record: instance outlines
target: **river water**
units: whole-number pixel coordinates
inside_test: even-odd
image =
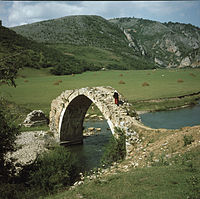
[[[197,105],[185,108],[177,109],[176,110],[164,111],[153,112],[142,114],[140,116],[143,124],[152,128],[156,128],[174,129],[178,129],[183,127],[190,126],[200,125],[200,101]]]
[[[108,143],[112,135],[106,120],[101,121],[93,121],[85,122],[84,124],[85,130],[89,127],[101,128],[100,132],[94,135],[84,138],[83,144],[71,146],[67,148],[71,149],[70,150],[77,158],[82,171],[83,172],[88,171],[92,169],[100,166],[100,161],[104,152],[105,147]],[[200,103],[192,107],[190,107],[168,111],[163,111],[141,114],[140,116],[143,124],[150,127],[155,128],[177,129],[182,127],[189,126],[200,125]]]
[[[82,171],[88,171],[94,168],[98,168],[100,165],[100,161],[104,152],[105,147],[109,142],[109,141],[112,136],[112,134],[110,130],[106,120],[102,120],[104,121],[94,121],[84,122],[84,126],[86,130],[89,127],[101,128],[100,132],[88,137],[84,138],[83,143],[83,144],[71,146],[69,148],[70,150],[77,158]]]

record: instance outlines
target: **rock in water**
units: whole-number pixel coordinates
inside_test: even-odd
[[[27,116],[23,123],[24,126],[27,127],[37,126],[45,124],[48,124],[48,119],[45,115],[43,111],[39,110],[35,110],[31,112],[27,115]]]

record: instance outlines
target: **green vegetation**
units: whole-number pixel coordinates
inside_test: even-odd
[[[14,152],[16,149],[16,145],[15,141],[17,137],[20,133],[19,131],[19,127],[13,122],[15,118],[11,113],[8,107],[6,106],[7,104],[6,100],[0,96],[0,184],[2,183],[6,183],[10,182],[12,178],[15,174],[16,170],[14,166],[14,160],[6,158],[8,152]],[[16,76],[17,70],[17,68],[13,68],[12,66],[7,66],[0,69],[0,80],[2,80],[9,85],[14,86],[15,86],[15,84],[14,80]]]
[[[102,158],[101,163],[106,166],[110,166],[113,162],[118,162],[123,161],[126,155],[125,133],[120,129],[119,128],[115,128],[115,132],[118,136],[118,139],[117,139],[112,136],[108,144],[105,148],[105,151]]]
[[[142,101],[140,105],[136,102],[142,100],[147,100],[163,98],[175,97],[196,92],[199,92],[199,85],[200,71],[199,69],[169,70],[142,70],[132,71],[134,70],[126,71],[109,71],[87,72],[82,74],[63,76],[53,76],[43,70],[39,76],[38,70],[25,68],[24,70],[20,71],[16,80],[16,88],[9,87],[6,85],[0,85],[1,95],[5,96],[9,101],[13,101],[18,105],[23,105],[27,110],[42,109],[47,115],[49,114],[51,101],[61,94],[65,90],[87,87],[100,86],[111,86],[119,91],[129,102],[133,103],[137,110],[144,110],[142,106],[146,105]],[[188,98],[188,101],[184,102],[184,98],[176,101],[172,101],[167,108],[176,106],[181,101],[186,103],[192,99]],[[142,87],[143,82],[149,83],[149,86]],[[176,81],[181,78],[185,82],[179,83]],[[123,80],[126,84],[119,84],[119,80]],[[160,105],[155,101],[153,108]],[[53,83],[60,81],[60,83],[56,85]],[[26,78],[21,78],[24,74]],[[195,77],[190,74],[195,74]],[[24,82],[25,79],[29,82]],[[196,101],[193,98],[192,101]]]
[[[0,100],[0,194],[1,192],[0,198],[8,199],[11,198],[15,199],[22,198],[34,198],[38,197],[42,194],[53,193],[58,189],[63,187],[70,186],[79,176],[79,170],[76,164],[77,164],[74,158],[69,151],[68,151],[63,147],[59,146],[55,147],[51,146],[51,150],[38,155],[36,159],[33,163],[28,164],[24,166],[18,163],[18,165],[14,165],[15,159],[7,157],[8,153],[11,153],[17,150],[17,146],[16,142],[17,137],[20,133],[20,126],[16,125],[17,121],[16,116],[19,116],[19,113],[24,111],[16,109],[20,109],[18,105],[11,103],[7,101],[1,97]],[[15,81],[16,75],[19,68],[17,66],[14,70],[12,64],[10,65],[6,65],[6,71],[4,67],[1,71],[0,76],[3,81],[9,85],[16,86]],[[20,168],[17,172],[16,166]]]
[[[120,199],[133,198],[150,199],[161,198],[165,199],[176,198],[189,198],[198,199],[200,196],[200,170],[199,166],[200,162],[200,148],[198,148],[186,153],[182,156],[177,156],[168,160],[168,164],[160,165],[154,165],[153,167],[132,169],[128,173],[122,172],[118,172],[117,174],[97,179],[90,182],[86,182],[82,185],[72,190],[61,192],[57,194],[47,197],[49,199],[57,198],[62,199],[66,198],[74,199],[80,197],[91,199],[95,198],[96,199],[118,198]],[[174,161],[173,165],[170,164]]]
[[[200,95],[196,95],[192,96],[188,96],[183,98],[176,97],[178,98],[168,99],[162,98],[162,99],[146,101],[140,101],[132,102],[133,105],[136,110],[145,111],[158,111],[169,110],[175,108],[179,108],[187,106],[192,106],[198,103],[199,98],[200,100]]]
[[[199,60],[198,56],[199,52],[199,28],[191,25],[173,23],[163,24],[155,21],[133,18],[119,18],[108,20],[98,16],[90,16],[83,15],[79,16],[70,16],[11,28],[19,34],[36,42],[30,41],[16,34],[6,31],[11,39],[16,38],[10,48],[4,33],[2,38],[4,42],[0,47],[0,57],[3,55],[11,54],[11,50],[16,53],[20,53],[21,60],[17,59],[17,64],[20,60],[22,65],[35,68],[44,67],[52,67],[51,73],[58,75],[78,74],[87,71],[97,71],[103,68],[108,69],[117,70],[144,69],[163,68],[170,67],[175,68],[181,65],[183,59],[189,60],[189,66],[195,67],[199,67]],[[125,35],[124,30],[130,36],[129,41]],[[130,37],[133,42],[131,43]]]
[[[50,193],[54,193],[60,189],[68,187],[76,181],[79,177],[79,169],[76,160],[66,148],[59,146],[55,146],[50,150],[39,155],[33,163],[23,166],[21,171],[17,175],[12,177],[12,181],[8,182],[0,181],[0,190],[1,194],[0,198],[7,199],[14,198],[12,199],[31,198],[39,198],[40,196],[44,196]]]
[[[65,148],[61,146],[57,146],[52,150],[48,151],[41,154],[32,165],[25,166],[21,173],[22,177],[23,176],[25,171],[25,174],[29,173],[28,179],[28,183],[32,188],[36,188],[43,191],[48,192],[55,192],[57,189],[68,186],[74,183],[75,180],[79,175],[77,163],[74,156],[72,156],[70,152]]]
[[[145,56],[141,56],[141,53],[133,54],[133,50],[128,45],[127,39],[122,30],[112,23],[98,16],[83,16],[70,16],[57,19],[51,20],[15,27],[11,29],[28,38],[47,45],[62,52],[68,58],[61,59],[59,64],[52,70],[53,74],[60,75],[66,74],[79,73],[90,70],[98,70],[102,68],[113,69],[144,69],[155,68],[154,63]],[[71,63],[73,63],[73,67],[70,67]]]
[[[181,64],[180,57],[182,61],[182,59],[188,56],[190,60],[192,65],[199,68],[199,57],[198,59],[199,46],[194,48],[193,44],[197,45],[199,38],[199,28],[191,25],[192,24],[172,23],[173,22],[166,23],[162,23],[150,20],[127,17],[128,18],[117,18],[108,20],[112,23],[116,24],[120,28],[124,29],[131,37],[134,43],[133,48],[134,53],[138,54],[145,53],[145,57],[154,62],[156,58],[162,61],[156,63],[157,67],[165,67],[169,66],[173,67],[177,67]],[[189,44],[191,42],[191,38],[195,38],[193,42]]]
[[[20,134],[19,129],[19,127],[15,125],[13,121],[15,118],[12,116],[7,108],[3,108],[5,107],[4,100],[2,99],[0,99],[0,184],[3,182],[10,182],[11,179],[16,172],[15,168],[13,165],[13,160],[8,160],[6,157],[7,153],[10,152],[14,152],[16,149],[16,145],[15,141],[18,134],[19,135]]]
[[[183,138],[184,142],[184,146],[190,145],[193,141],[194,142],[193,136],[192,135],[186,136],[188,135],[184,135]]]
[[[81,73],[88,70],[99,70],[99,66],[95,66],[95,65],[84,60],[77,59],[69,55],[65,54],[59,50],[52,47],[48,47],[44,44],[39,43],[35,42],[15,33],[15,32],[7,28],[1,26],[0,29],[0,79],[0,83],[6,83],[6,75],[13,75],[12,80],[14,79],[18,69],[21,68],[26,67],[38,69],[43,68],[50,68],[50,72],[56,75],[60,75],[76,73]],[[11,74],[8,74],[8,67],[12,67],[12,71],[9,70]],[[4,76],[4,79],[2,79],[2,76]]]
[[[174,23],[163,24],[147,20],[132,18],[122,18],[108,21],[99,16],[72,16],[59,19],[46,21],[13,28],[17,32],[29,38],[27,39],[4,27],[0,27],[0,95],[8,100],[0,102],[0,140],[1,144],[0,151],[0,193],[2,198],[38,198],[62,190],[68,190],[51,197],[56,198],[146,198],[200,198],[200,172],[199,168],[200,152],[199,146],[189,152],[168,159],[165,153],[156,154],[155,150],[149,155],[148,161],[143,164],[151,167],[133,169],[127,173],[118,172],[114,175],[96,179],[91,182],[87,181],[82,185],[72,190],[67,189],[79,178],[79,169],[74,158],[64,147],[50,147],[48,152],[39,155],[34,163],[22,167],[18,175],[13,165],[13,160],[7,161],[4,155],[17,149],[14,142],[20,130],[16,125],[23,121],[27,113],[34,109],[42,109],[48,117],[51,101],[65,90],[96,86],[111,86],[119,91],[138,110],[160,110],[188,104],[195,104],[199,96],[190,96],[190,94],[199,92],[200,69],[182,69],[156,70],[154,63],[156,59],[157,67],[178,66],[183,58],[187,56],[191,62],[190,66],[199,67],[199,53],[198,42],[199,28],[189,25]],[[101,162],[109,166],[114,161],[120,162],[125,156],[125,138],[121,130],[115,129],[119,136],[118,140],[112,139]],[[185,134],[179,144],[184,151],[196,141],[193,136]],[[149,138],[148,145],[159,136],[168,136],[157,132],[154,137]],[[133,40],[132,47],[124,34],[124,28]],[[29,128],[29,130],[48,129],[47,125],[39,127]],[[155,153],[159,161],[153,161]],[[135,115],[134,111],[130,110],[130,115]],[[20,129],[26,131],[27,127]],[[30,38],[38,42],[29,40]],[[171,151],[176,150],[172,147]],[[18,87],[9,87],[9,85]]]

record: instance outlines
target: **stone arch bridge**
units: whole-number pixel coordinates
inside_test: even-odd
[[[51,102],[50,121],[50,129],[54,134],[57,140],[62,144],[77,144],[83,142],[83,124],[86,112],[92,103],[96,105],[106,119],[109,126],[111,130],[113,135],[118,139],[118,134],[115,127],[120,128],[125,133],[126,137],[126,146],[130,145],[132,141],[133,142],[137,142],[139,139],[137,132],[131,127],[136,126],[142,128],[148,128],[139,123],[139,118],[137,114],[132,107],[123,96],[119,92],[119,99],[122,103],[118,106],[114,104],[114,100],[113,96],[115,89],[109,86],[107,87],[88,87],[79,89],[71,90],[67,90],[61,93],[62,94],[55,99]]]

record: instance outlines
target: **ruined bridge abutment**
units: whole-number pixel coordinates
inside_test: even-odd
[[[138,120],[138,116],[129,103],[125,100],[123,96],[119,94],[119,98],[125,103],[119,106],[115,105],[113,95],[115,90],[111,87],[87,87],[79,89],[71,90],[67,90],[61,93],[62,94],[55,99],[51,102],[50,121],[50,129],[54,134],[58,142],[65,144],[77,144],[83,142],[83,124],[86,112],[92,103],[96,105],[106,119],[114,137],[118,138],[118,134],[115,130],[115,127],[120,128],[125,133],[126,139],[126,147],[134,143],[131,142],[138,142],[139,138],[138,134],[134,131],[132,127],[136,125],[142,128],[144,127]]]

